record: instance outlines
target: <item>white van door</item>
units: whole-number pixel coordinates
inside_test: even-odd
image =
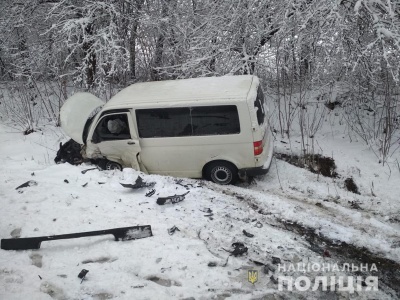
[[[88,148],[92,148],[91,152],[97,152],[111,161],[118,162],[123,166],[130,167],[137,170],[141,170],[138,159],[141,148],[129,112],[121,112],[119,113],[106,113],[99,118],[90,138],[88,142]]]

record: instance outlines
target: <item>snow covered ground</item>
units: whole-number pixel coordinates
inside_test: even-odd
[[[53,160],[59,143],[69,140],[58,127],[44,126],[42,130],[26,136],[4,125],[0,125],[0,234],[1,238],[42,236],[150,224],[154,236],[144,239],[115,242],[112,236],[91,237],[42,243],[40,250],[12,251],[0,250],[0,299],[349,299],[395,299],[400,297],[400,171],[396,165],[396,157],[392,157],[388,165],[383,167],[373,153],[360,142],[348,142],[348,137],[339,130],[322,132],[318,138],[319,152],[335,159],[340,177],[334,179],[324,177],[275,159],[268,175],[259,178],[251,185],[243,183],[236,186],[220,186],[200,180],[184,179],[180,183],[176,178],[143,174],[131,169],[121,171],[80,171],[94,167],[89,165],[54,164]],[[306,291],[279,289],[279,276],[308,276],[314,286],[317,276],[356,276],[366,277],[371,275],[379,277],[379,291],[342,292],[337,287],[326,291],[321,288]],[[145,196],[149,189],[130,190],[123,187],[119,183],[134,183],[139,174],[147,182],[154,181],[156,193],[150,197]],[[339,266],[339,270],[305,272],[285,268],[298,263],[321,265]],[[295,151],[300,145],[294,137],[289,141],[278,138],[275,143],[277,152]],[[342,263],[357,264],[375,263],[378,272],[349,272]],[[185,200],[176,204],[156,205],[157,197],[187,193]],[[344,189],[344,179],[351,176],[358,186],[361,196]],[[234,242],[243,243],[249,251],[241,256],[229,255]],[[248,270],[258,270],[258,281],[252,285],[248,280]],[[14,189],[28,180],[36,181],[37,185],[18,190]],[[77,276],[82,269],[90,270],[83,283]],[[173,225],[179,228],[172,236],[167,232]],[[247,237],[242,230],[255,236]]]

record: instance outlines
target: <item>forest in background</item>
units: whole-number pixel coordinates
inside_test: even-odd
[[[400,101],[399,81],[400,19],[400,0],[235,0],[105,0],[101,1],[79,0],[2,0],[0,4],[0,112],[26,132],[36,129],[40,120],[45,119],[57,125],[59,107],[73,91],[82,90],[89,91],[106,100],[118,90],[135,82],[233,74],[254,74],[261,77],[266,93],[273,102],[271,125],[275,133],[289,138],[294,127],[301,134],[303,152],[311,152],[309,148],[326,114],[336,107],[350,130],[372,147],[383,162],[399,149]]]

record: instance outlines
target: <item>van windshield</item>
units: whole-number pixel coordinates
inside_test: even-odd
[[[265,117],[265,110],[264,103],[265,103],[263,91],[259,85],[257,93],[257,97],[254,103],[254,107],[255,106],[258,123],[260,125],[264,123]]]

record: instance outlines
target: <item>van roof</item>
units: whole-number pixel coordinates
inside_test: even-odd
[[[210,101],[214,100],[225,101],[246,101],[249,91],[258,87],[258,77],[251,75],[242,75],[238,76],[206,77],[199,78],[172,80],[137,83],[127,87],[119,92],[106,103],[102,109],[119,108],[137,104],[152,103],[177,102],[185,102],[203,100]]]

